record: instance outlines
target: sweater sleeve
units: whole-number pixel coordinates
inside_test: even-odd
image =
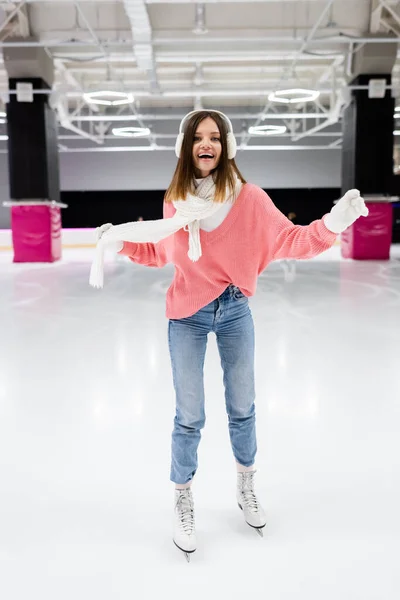
[[[266,221],[266,240],[269,246],[269,250],[272,260],[288,258],[301,259],[307,259],[315,257],[333,246],[337,238],[337,234],[333,233],[325,226],[323,218],[312,222],[309,226],[295,225],[275,206],[267,194],[265,199],[264,206]]]
[[[163,267],[169,262],[167,256],[165,242],[167,240],[161,240],[156,243],[144,243],[124,242],[124,245],[119,254],[127,256],[131,261],[145,266],[154,267]],[[164,201],[163,212],[163,218],[167,218],[169,215],[169,207]]]

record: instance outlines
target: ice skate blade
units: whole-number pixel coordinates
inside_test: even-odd
[[[177,548],[183,553],[185,557],[187,562],[190,563],[190,559],[192,553],[193,554],[196,550],[191,551],[187,551],[183,549],[179,546],[176,543],[174,539],[173,541],[174,543]]]
[[[265,537],[264,536],[264,529],[265,525],[262,527],[255,527],[250,524],[246,521],[247,525],[252,529],[256,531],[261,538]]]
[[[252,525],[246,521],[246,523],[250,528],[255,529],[262,539],[264,536],[263,529],[265,528],[266,524],[261,527],[256,527]],[[243,511],[243,510],[242,506],[238,503],[238,507]]]

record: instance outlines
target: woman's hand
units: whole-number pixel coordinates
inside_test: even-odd
[[[106,223],[108,224],[104,224],[100,227],[99,227],[95,230],[96,236],[97,241],[99,241],[107,230],[108,230],[114,226],[110,223]]]
[[[107,243],[107,247],[108,249],[117,253],[121,251],[122,250],[124,245],[123,241],[117,241],[113,240]],[[95,230],[97,242],[99,241],[106,232],[114,226],[110,223],[108,223],[103,225]]]
[[[360,216],[367,217],[369,213],[369,211],[365,203],[358,190],[354,189],[347,192],[337,203],[332,209],[330,213],[324,217],[325,226],[331,231],[338,234],[344,231],[357,220]]]

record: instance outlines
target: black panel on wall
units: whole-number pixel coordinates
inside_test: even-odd
[[[61,192],[61,201],[67,204],[68,208],[62,210],[62,222],[64,228],[75,228],[96,227],[108,222],[119,224],[136,220],[140,215],[146,220],[150,220],[162,218],[162,208],[165,191],[161,190],[146,191],[76,191]]]
[[[59,200],[57,127],[55,116],[49,107],[46,94],[36,94],[32,103],[18,101],[14,93],[7,104],[8,152],[10,188],[10,196],[13,200],[32,199]],[[9,88],[15,91],[17,82],[26,82],[31,83],[35,89],[48,89],[47,85],[40,77],[30,79],[9,79]]]
[[[108,222],[116,224],[137,220],[140,215],[146,220],[150,220],[162,218],[162,209],[165,190],[147,190],[143,191],[67,191],[61,192],[61,200],[70,207],[62,211],[63,228],[73,228],[96,227]],[[286,215],[292,211],[296,213],[298,224],[305,225],[329,212],[333,205],[333,201],[340,197],[340,190],[335,188],[327,189],[288,189],[266,190],[276,206]]]
[[[356,100],[354,97],[351,102],[344,112],[342,126],[343,135],[342,144],[342,190],[343,194],[349,189],[355,188],[356,172],[356,118],[357,114],[356,105]]]
[[[355,90],[351,103],[345,111],[343,122],[342,184],[342,192],[352,188],[360,189],[363,194],[387,194],[391,192],[393,178],[394,114],[395,100],[391,95],[391,90],[387,91],[384,99],[372,99],[368,97],[368,90]],[[368,85],[370,79],[375,79],[375,75],[361,75],[351,82],[355,85]],[[377,75],[376,77],[386,79],[388,86],[391,82],[391,76]]]
[[[23,199],[30,198],[47,199],[48,186],[47,177],[47,164],[45,152],[45,130],[43,122],[43,106],[46,100],[46,96],[40,94],[35,96],[35,101],[31,103],[18,102],[15,95],[11,95],[7,107],[8,151],[9,165],[10,195],[11,199]],[[41,88],[43,83],[41,79],[25,79],[21,81],[32,83],[35,88]],[[16,89],[16,80],[9,79],[10,89]],[[36,147],[36,152],[32,153],[32,139]]]
[[[47,174],[48,180],[48,199],[56,201],[59,201],[60,197],[59,164],[58,139],[58,125],[55,111],[53,110],[46,104],[44,112],[45,127],[46,145]]]

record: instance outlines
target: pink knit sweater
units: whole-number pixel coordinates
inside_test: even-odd
[[[175,266],[175,275],[167,294],[166,316],[170,319],[178,319],[190,316],[215,299],[232,283],[240,289],[244,295],[251,296],[255,294],[259,274],[274,260],[285,258],[306,259],[314,257],[330,248],[335,242],[337,235],[329,231],[322,220],[317,220],[306,226],[296,226],[277,209],[267,194],[258,186],[251,184],[245,184],[232,208],[221,225],[211,232],[199,230],[203,256],[195,263],[188,258],[188,233],[182,229],[157,243],[137,243],[125,242],[120,254],[128,256],[133,262],[152,267],[162,267],[171,261]],[[164,203],[164,218],[170,218],[175,212],[174,205]]]

